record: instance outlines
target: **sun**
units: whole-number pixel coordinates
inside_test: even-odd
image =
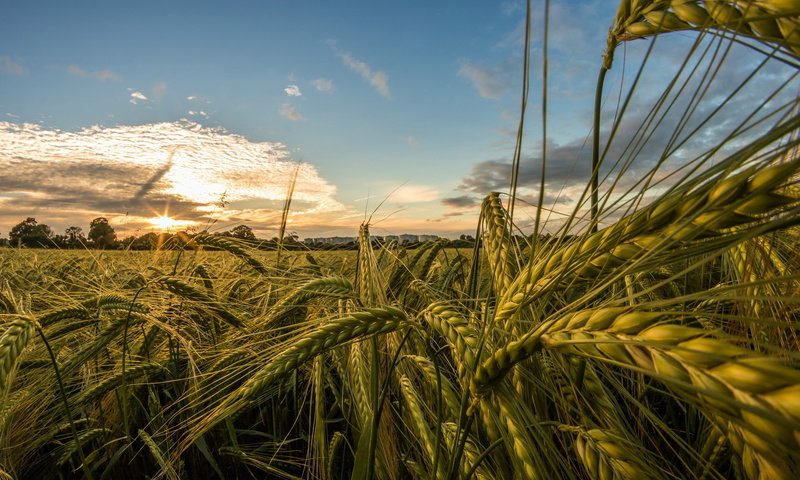
[[[155,228],[159,230],[166,231],[174,229],[183,228],[194,224],[194,222],[186,220],[180,220],[176,219],[166,216],[159,216],[148,219],[148,222]]]

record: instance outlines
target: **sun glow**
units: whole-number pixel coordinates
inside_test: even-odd
[[[187,220],[180,220],[172,218],[165,216],[156,216],[158,217],[149,218],[147,221],[155,228],[164,231],[168,231],[174,229],[179,229],[194,225],[195,222]]]

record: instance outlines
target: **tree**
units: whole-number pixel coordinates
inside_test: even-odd
[[[109,225],[108,220],[104,217],[98,217],[91,221],[88,237],[99,248],[104,249],[109,246],[113,245],[116,239],[116,234],[113,228]]]
[[[257,240],[252,230],[249,226],[245,225],[239,225],[228,232],[230,236],[247,240]]]
[[[69,226],[65,231],[65,243],[67,246],[72,248],[82,246],[85,242],[85,238],[81,227],[73,226]]]
[[[49,240],[52,235],[52,231],[49,226],[37,223],[36,219],[32,217],[28,217],[25,221],[21,222],[12,228],[9,234],[10,245],[18,247],[22,245],[30,247],[47,247],[49,244]]]
[[[137,238],[132,242],[131,247],[132,250],[148,250],[155,249],[158,244],[159,235],[153,232],[149,232]]]

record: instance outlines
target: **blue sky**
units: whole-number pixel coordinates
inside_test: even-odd
[[[353,234],[367,213],[386,199],[373,218],[376,233],[437,233],[448,236],[474,231],[480,198],[503,183],[498,175],[511,156],[518,119],[523,48],[524,8],[523,2],[287,2],[283,1],[189,2],[17,2],[5,5],[0,25],[0,133],[6,146],[0,148],[0,203],[0,235],[29,215],[59,231],[73,224],[86,227],[94,216],[104,215],[122,231],[144,233],[156,227],[158,215],[183,220],[174,228],[212,223],[217,230],[247,222],[263,237],[273,234],[286,186],[298,167],[298,181],[290,228],[302,237]],[[548,141],[571,152],[555,167],[565,185],[586,181],[574,168],[581,151],[575,144],[589,135],[594,83],[616,3],[608,1],[553,2],[550,21]],[[533,82],[525,154],[534,157],[540,145],[542,3],[534,2]],[[631,57],[642,54],[648,42],[639,40],[630,46]],[[610,72],[611,91],[624,70],[619,66]],[[675,46],[689,45],[692,35],[678,33]]]

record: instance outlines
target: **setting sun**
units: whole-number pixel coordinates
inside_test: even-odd
[[[148,221],[153,227],[157,229],[166,231],[170,230],[175,229],[185,228],[194,224],[194,222],[186,220],[180,220],[172,218],[165,216],[159,216],[148,219]]]

